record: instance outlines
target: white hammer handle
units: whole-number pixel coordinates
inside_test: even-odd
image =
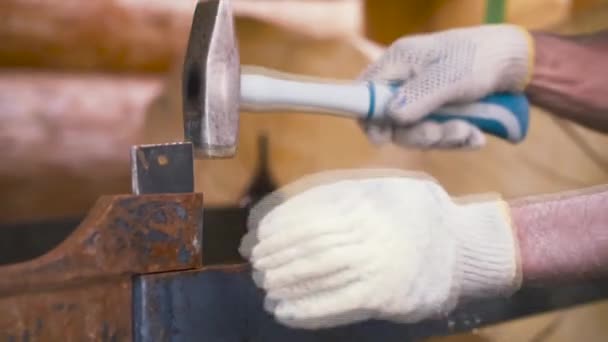
[[[387,119],[387,112],[386,108],[398,86],[375,82],[357,81],[350,83],[312,79],[305,77],[282,78],[253,73],[241,75],[241,109],[252,111],[302,111],[332,114],[373,121]],[[522,141],[527,133],[529,121],[529,104],[524,94],[496,93],[470,104],[458,106],[444,106],[423,119],[441,122],[457,119],[466,121],[478,127],[484,132],[515,143]]]
[[[241,74],[241,109],[251,111],[297,111],[314,112],[344,116],[355,118],[376,118],[383,113],[386,105],[392,96],[393,90],[387,85],[380,85],[369,82],[336,82],[332,83],[322,80],[310,81],[306,79],[298,80],[277,78],[259,74]]]

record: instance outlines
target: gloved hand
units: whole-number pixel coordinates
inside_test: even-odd
[[[490,197],[467,203],[456,203],[433,179],[416,177],[396,171],[375,170],[331,173],[324,184],[317,185],[306,179],[300,181],[301,191],[277,205],[277,199],[287,193],[280,191],[263,201],[253,210],[250,230],[242,241],[240,251],[253,265],[253,277],[257,285],[266,291],[265,307],[279,322],[292,327],[311,329],[330,327],[371,319],[382,319],[400,322],[414,322],[448,313],[460,302],[469,298],[508,295],[519,288],[521,277],[516,239],[512,229],[507,205],[498,197]]]
[[[424,148],[452,148],[456,147],[477,148],[485,143],[484,135],[479,129],[463,120],[454,120],[443,123],[417,122],[446,104],[455,105],[473,102],[496,92],[512,92],[523,91],[531,77],[533,61],[533,40],[528,32],[517,26],[506,24],[499,24],[465,28],[453,29],[432,34],[408,36],[395,41],[377,61],[368,67],[360,77],[364,80],[387,80],[405,82],[389,105],[389,115],[398,122],[399,126],[364,125],[371,140],[377,144],[392,141],[400,145]]]

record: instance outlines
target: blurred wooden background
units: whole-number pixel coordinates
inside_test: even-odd
[[[130,144],[174,141],[182,139],[180,87],[181,60],[191,20],[194,1],[131,0],[47,1],[5,0],[0,3],[0,169],[0,222],[83,215],[99,195],[130,192],[128,154]],[[608,182],[608,138],[553,117],[535,107],[528,140],[517,147],[491,138],[486,148],[475,152],[423,152],[387,146],[379,148],[369,144],[354,122],[338,118],[292,113],[259,114],[243,113],[238,156],[232,159],[197,162],[197,190],[204,192],[207,205],[235,205],[253,176],[257,155],[257,135],[269,134],[271,172],[281,185],[314,171],[349,167],[388,166],[426,171],[436,177],[453,195],[496,190],[509,197],[559,191]],[[371,60],[356,43],[361,35],[384,45],[402,35],[484,23],[486,0],[370,1],[310,0],[291,1],[237,0],[237,25],[242,62],[324,77],[354,78]],[[583,308],[545,315],[441,340],[458,341],[569,341],[579,337],[586,341],[606,341],[608,334],[602,323],[608,318],[608,306],[599,304]],[[608,1],[506,0],[506,20],[529,28],[571,33],[594,30],[608,26]],[[270,9],[259,11],[252,4]]]

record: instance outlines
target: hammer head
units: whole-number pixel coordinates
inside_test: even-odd
[[[234,156],[238,139],[240,88],[240,62],[231,4],[229,0],[199,0],[195,10],[184,65],[182,81],[184,132],[186,140],[193,143],[195,158],[225,158]]]

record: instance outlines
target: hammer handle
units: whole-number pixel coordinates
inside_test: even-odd
[[[397,88],[388,84],[373,82],[332,82],[278,78],[259,74],[241,74],[241,108],[250,111],[303,111],[344,116],[364,120],[387,120],[386,109]],[[522,141],[527,133],[529,118],[529,103],[523,94],[501,93],[486,97],[474,103],[462,105],[445,106],[423,119],[441,122],[457,119],[464,120],[478,127],[486,133],[514,143]]]

